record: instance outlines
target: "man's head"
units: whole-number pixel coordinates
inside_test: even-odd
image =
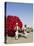
[[[16,26],[18,26],[18,23],[16,23]]]

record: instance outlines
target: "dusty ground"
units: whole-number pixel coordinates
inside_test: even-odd
[[[29,33],[28,32],[27,38],[21,37],[20,36],[18,40],[15,40],[15,37],[8,37],[7,35],[7,44],[11,44],[20,43],[28,43],[33,42],[33,32]]]

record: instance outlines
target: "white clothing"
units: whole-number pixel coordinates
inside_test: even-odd
[[[18,39],[18,26],[16,27],[15,38]]]

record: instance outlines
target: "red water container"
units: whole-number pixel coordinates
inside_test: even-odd
[[[6,17],[6,33],[9,35],[14,36],[15,35],[15,31],[14,28],[16,25],[17,22],[18,24],[18,25],[21,29],[23,25],[23,24],[19,18],[20,17],[14,16],[11,15],[10,17],[10,15]]]

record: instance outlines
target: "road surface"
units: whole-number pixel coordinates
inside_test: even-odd
[[[33,41],[33,32],[29,33],[28,32],[27,38],[22,37],[22,36],[18,38],[20,39],[16,40],[15,41],[15,37],[11,37],[7,36],[7,44],[11,44],[22,43],[32,43]]]

